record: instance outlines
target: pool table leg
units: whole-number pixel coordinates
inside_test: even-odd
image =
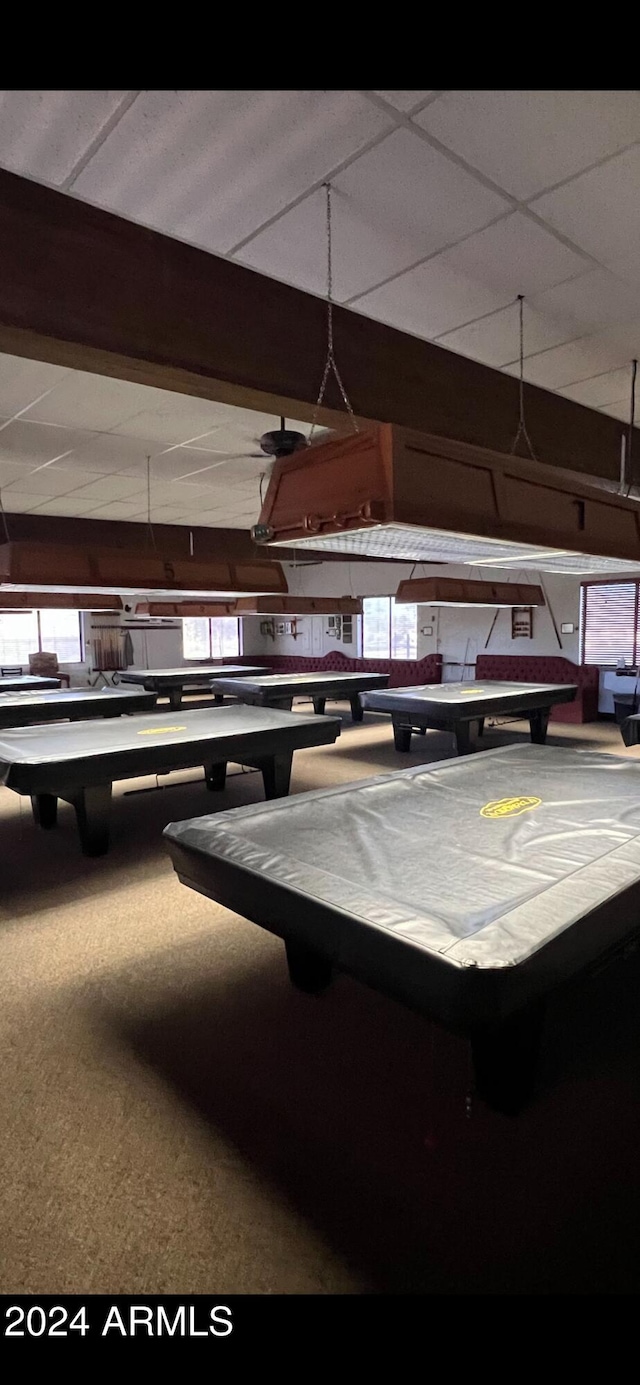
[[[550,708],[541,708],[531,712],[529,717],[530,729],[530,737],[532,744],[545,745],[550,712]]]
[[[109,846],[110,813],[112,788],[111,784],[85,787],[68,799],[74,806],[82,850],[83,854],[92,857],[105,854]]]
[[[223,761],[204,767],[206,788],[210,791],[220,791],[224,790],[226,782],[227,762]]]
[[[313,703],[314,713],[318,715],[325,715],[326,697],[313,697]]]
[[[457,755],[464,755],[469,754],[471,750],[470,723],[467,721],[458,721],[453,729]]]
[[[222,705],[224,702],[224,694],[220,693],[215,693],[213,699],[215,705]]]
[[[52,829],[57,824],[57,811],[58,801],[57,796],[50,794],[39,794],[31,796],[32,811],[34,819],[37,825],[46,830]]]
[[[352,721],[358,723],[363,721],[364,711],[362,703],[359,694],[356,693],[349,698],[350,702]]]
[[[478,719],[477,726],[477,736],[482,737],[484,733],[485,719],[484,717]]]
[[[394,721],[393,726],[394,743],[396,751],[409,752],[411,748],[411,738],[412,730],[410,726],[400,724]]]
[[[477,1031],[471,1040],[476,1092],[490,1107],[508,1115],[517,1115],[532,1097],[535,1088],[546,1006],[541,1002],[512,1016],[496,1027]]]
[[[313,949],[296,941],[285,940],[285,945],[288,968],[291,982],[297,988],[308,993],[317,994],[325,990],[331,983],[333,970],[332,963]]]
[[[258,766],[262,773],[264,786],[265,798],[268,800],[288,795],[290,786],[293,753],[280,755],[275,755],[261,762]]]
[[[178,687],[169,687],[168,692],[170,710],[175,711],[180,710],[182,703],[182,689]]]

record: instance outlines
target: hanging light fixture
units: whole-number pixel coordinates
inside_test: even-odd
[[[395,603],[421,604],[442,607],[486,607],[497,608],[545,606],[545,599],[541,586],[521,583],[498,582],[440,577],[430,577],[417,579],[406,579],[401,582],[395,597]]]
[[[633,571],[640,569],[640,508],[636,502],[581,482],[553,468],[450,439],[439,438],[384,423],[350,437],[334,437],[310,450],[276,463],[253,536],[256,543],[402,560],[447,562],[581,574]]]
[[[280,563],[257,560],[235,563],[179,558],[163,554],[155,550],[130,550],[125,548],[79,547],[26,540],[14,540],[0,546],[0,581],[27,591],[45,586],[55,586],[62,592],[93,592],[97,589],[106,589],[112,592],[135,595],[160,591],[181,591],[188,595],[230,597],[278,592],[286,593],[288,589],[285,575]]]
[[[25,590],[19,591],[0,588],[0,603],[5,611],[51,609],[102,612],[117,612],[123,610],[123,603],[119,596],[106,593],[86,593],[82,592]]]
[[[350,616],[363,614],[363,604],[361,599],[346,596],[339,598],[330,597],[286,596],[272,595],[242,598],[238,599],[235,605],[234,615],[242,616],[257,615],[292,616],[335,615]]]
[[[199,601],[193,600],[173,601],[146,601],[136,603],[133,614],[135,618],[149,619],[186,618],[209,618],[232,617],[238,614],[236,607],[238,603],[234,600],[226,601],[206,600]]]

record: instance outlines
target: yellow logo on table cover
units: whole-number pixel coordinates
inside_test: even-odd
[[[493,819],[519,815],[540,806],[542,799],[533,796],[527,797],[522,796],[518,797],[509,797],[490,802],[480,810],[480,816]]]
[[[162,734],[168,732],[179,732],[188,729],[183,725],[174,725],[170,726],[166,726],[156,727],[139,730],[137,734],[142,735],[149,735]]]

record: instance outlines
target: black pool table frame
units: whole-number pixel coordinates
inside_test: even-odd
[[[229,707],[208,711],[180,712],[191,734],[190,740],[134,742],[135,735],[156,734],[157,715],[131,718],[126,727],[132,744],[112,751],[105,744],[85,754],[73,755],[73,732],[83,726],[66,724],[51,729],[30,727],[26,734],[42,731],[50,740],[55,733],[56,755],[36,759],[37,739],[26,744],[30,754],[21,755],[18,741],[14,759],[6,758],[15,731],[0,737],[0,769],[4,769],[3,782],[20,795],[30,796],[34,821],[44,830],[56,826],[58,799],[74,806],[82,851],[87,856],[100,856],[108,850],[113,782],[120,780],[203,766],[206,789],[221,792],[225,787],[228,761],[260,770],[267,800],[288,795],[294,750],[333,743],[341,731],[339,718],[291,715],[263,709]],[[91,722],[99,734],[107,730],[111,723]],[[70,755],[64,759],[64,733],[69,733]]]
[[[361,694],[377,689],[386,688],[389,680],[389,674],[371,673],[326,673],[292,674],[275,674],[256,678],[248,677],[217,677],[212,684],[213,691],[218,695],[235,696],[248,705],[276,707],[285,710],[291,710],[294,698],[311,697],[315,714],[324,715],[327,700],[349,700],[352,719],[356,724],[363,721],[363,705]]]
[[[149,712],[156,705],[156,693],[114,688],[90,689],[48,690],[33,692],[0,693],[0,729],[46,723],[53,721],[75,721],[96,718],[107,718]]]
[[[472,749],[471,726],[476,722],[478,738],[483,736],[485,719],[489,716],[505,716],[529,721],[531,743],[545,745],[550,714],[553,705],[573,701],[578,689],[573,685],[524,685],[521,694],[513,691],[514,684],[507,684],[501,696],[499,684],[484,680],[480,685],[488,690],[486,697],[469,694],[472,683],[462,685],[469,695],[462,694],[460,702],[439,701],[437,684],[433,689],[412,688],[394,689],[366,695],[364,701],[369,710],[391,714],[395,749],[403,753],[410,752],[412,734],[424,735],[428,729],[445,731],[453,735],[458,756],[468,754]],[[442,691],[451,685],[443,684]]]
[[[256,666],[226,665],[213,662],[198,668],[190,668],[143,670],[132,668],[119,673],[119,682],[137,685],[160,696],[168,697],[171,710],[179,710],[182,706],[186,690],[209,692],[214,678],[228,668],[231,674],[245,671],[249,674],[256,674],[264,672],[264,668]],[[224,698],[217,694],[214,699],[216,704],[222,704]]]

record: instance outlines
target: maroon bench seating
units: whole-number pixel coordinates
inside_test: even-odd
[[[572,661],[560,656],[532,655],[528,656],[483,654],[476,657],[475,680],[517,681],[544,683],[576,683],[578,690],[574,702],[554,706],[551,711],[551,720],[569,723],[583,723],[596,720],[598,715],[599,671],[596,667],[575,665]]]
[[[420,660],[372,659],[357,659],[346,655],[340,650],[334,650],[320,658],[285,655],[263,654],[251,656],[245,655],[243,661],[263,664],[274,672],[361,672],[390,673],[389,686],[394,687],[428,683],[440,683],[442,679],[442,655],[433,653]]]

